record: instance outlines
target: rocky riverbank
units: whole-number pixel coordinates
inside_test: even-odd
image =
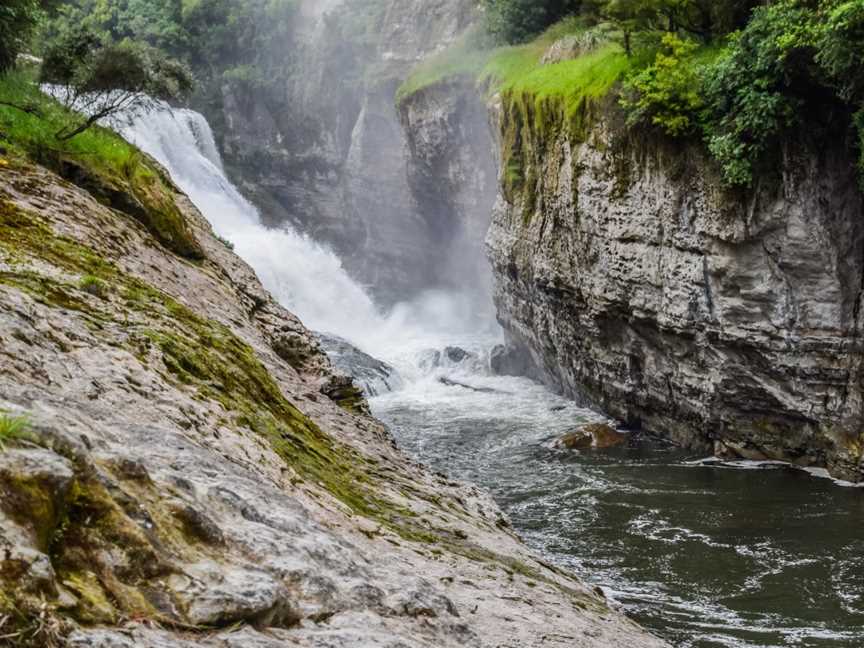
[[[333,372],[315,337],[263,290],[253,273],[214,233],[188,200],[162,175],[162,197],[169,196],[194,255],[142,225],[148,211],[137,194],[104,206],[92,178],[87,191],[42,168],[18,159],[0,171],[0,396],[4,435],[0,457],[0,631],[11,645],[96,647],[219,646],[580,646],[661,645],[571,577],[536,560],[521,544],[492,500],[476,489],[431,474],[399,453],[382,425],[368,416],[358,391]]]

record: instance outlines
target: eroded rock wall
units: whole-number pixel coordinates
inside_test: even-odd
[[[486,257],[484,243],[497,193],[497,167],[485,98],[471,76],[436,83],[415,93],[399,104],[400,118],[408,143],[407,171],[409,184],[419,212],[429,227],[431,237],[439,251],[437,273],[446,284],[476,294],[475,307],[481,311],[491,291],[491,271]]]
[[[631,140],[612,117],[599,117],[575,134],[565,123],[546,130],[506,98],[498,97],[492,107],[503,153],[502,188],[487,241],[496,279],[495,297],[500,320],[513,342],[527,349],[550,384],[621,419],[703,451],[829,467],[834,475],[856,481],[864,479],[860,310],[864,272],[864,213],[852,155],[842,139],[786,146],[774,172],[766,175],[752,192],[738,194],[724,190],[711,163],[697,146],[671,147],[663,141]]]

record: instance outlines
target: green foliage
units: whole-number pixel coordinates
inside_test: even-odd
[[[12,416],[6,413],[0,412],[0,451],[5,449],[5,443],[15,440],[26,439],[30,437],[30,422],[28,418],[24,416]]]
[[[825,19],[818,22],[813,39],[816,50],[816,61],[835,85],[841,97],[850,101],[861,101],[864,96],[864,47],[864,3],[859,0],[828,3],[823,13]]]
[[[704,105],[697,68],[693,63],[692,56],[697,48],[695,43],[682,40],[674,34],[668,34],[663,37],[662,46],[653,63],[626,81],[620,105],[628,111],[627,125],[649,125],[658,127],[668,135],[679,136],[693,133],[698,126],[697,117]]]
[[[99,127],[93,128],[69,141],[60,142],[54,137],[55,133],[78,121],[79,116],[72,113],[57,101],[43,94],[31,74],[25,71],[15,71],[0,79],[0,97],[12,104],[32,107],[35,112],[29,113],[7,106],[0,105],[0,146],[11,153],[53,166],[62,159],[71,159],[92,169],[97,173],[108,175],[122,173],[138,164],[140,154],[135,148],[113,132]]]
[[[579,0],[484,0],[488,29],[490,33],[504,43],[520,43],[526,41],[565,16],[576,12],[584,4]]]
[[[78,287],[85,292],[93,296],[103,299],[107,298],[108,292],[107,284],[99,278],[92,275],[85,275],[79,282]]]
[[[660,15],[658,7],[661,3],[656,0],[608,0],[599,5],[599,14],[614,24],[620,31],[622,45],[627,55],[632,56],[634,47],[634,35],[650,31],[656,28]]]
[[[456,43],[440,53],[431,57],[419,65],[397,91],[396,98],[397,104],[401,104],[405,99],[420,90],[435,84],[446,79],[454,79],[462,76],[476,78],[482,70],[493,53],[484,37],[482,32],[475,29],[468,32],[458,39]]]
[[[68,32],[54,42],[46,51],[41,73],[41,82],[63,86],[61,99],[70,110],[84,113],[77,123],[63,129],[55,135],[60,139],[70,139],[88,129],[101,120],[114,116],[131,117],[154,106],[154,100],[179,99],[189,94],[192,88],[192,76],[181,63],[166,56],[163,52],[146,44],[128,41],[102,43],[96,34],[86,29],[77,29]]]
[[[822,17],[816,24],[814,39],[816,51],[815,59],[830,84],[835,90],[840,98],[848,104],[854,111],[852,123],[858,135],[859,159],[859,170],[864,187],[864,72],[864,2],[860,0],[828,2],[823,8]]]
[[[44,11],[53,4],[53,0],[4,0],[0,5],[0,74],[10,70],[15,64],[19,53],[23,52],[28,44],[29,38],[43,15]]]
[[[113,131],[97,126],[88,129],[72,139],[59,141],[55,134],[80,124],[81,116],[72,112],[60,103],[42,93],[32,77],[22,71],[16,71],[0,78],[0,97],[8,98],[10,103],[31,107],[31,113],[0,104],[0,146],[12,159],[23,158],[37,162],[74,181],[85,188],[99,200],[137,219],[167,248],[186,258],[200,259],[203,253],[184,216],[175,203],[175,189],[158,165]]]
[[[864,119],[852,114],[864,109],[864,82],[861,75],[862,52],[864,48],[864,4],[859,0],[824,0],[818,3],[799,0],[784,0],[754,11],[752,19],[745,29],[733,36],[727,51],[708,72],[705,89],[709,109],[705,126],[709,149],[720,163],[727,181],[733,184],[750,185],[754,181],[756,167],[768,152],[775,149],[779,140],[797,126],[825,127],[823,115],[841,105],[849,115],[849,125],[859,129]]]

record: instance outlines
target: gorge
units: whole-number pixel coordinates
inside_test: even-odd
[[[483,12],[470,0],[303,1],[293,35],[267,56],[292,58],[292,71],[274,87],[225,81],[192,98],[194,110],[166,105],[112,126],[135,147],[107,172],[71,148],[56,160],[23,147],[0,106],[0,548],[0,645],[99,648],[338,646],[504,646],[858,647],[864,639],[864,546],[859,529],[864,509],[859,316],[864,268],[862,200],[849,133],[789,141],[752,190],[729,188],[704,147],[627,129],[620,105],[607,96],[618,80],[590,76],[609,60],[628,65],[616,44],[591,54],[572,51],[572,35],[551,34],[478,63],[470,46]],[[527,75],[549,78],[578,68],[589,88],[574,105],[500,72],[530,57]],[[560,437],[590,423],[609,423],[630,433],[623,447],[575,451],[558,448]],[[115,157],[129,146],[111,139]]]

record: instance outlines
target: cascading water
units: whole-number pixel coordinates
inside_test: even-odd
[[[597,416],[525,379],[491,376],[486,356],[501,334],[472,297],[430,292],[383,315],[361,287],[347,275],[335,254],[292,230],[263,228],[257,212],[225,177],[208,123],[196,112],[163,108],[122,129],[127,137],[162,162],[215,228],[257,272],[268,290],[313,329],[335,334],[396,367],[403,378],[398,389],[370,400],[375,414],[389,425],[403,448],[437,469],[488,488],[511,517],[519,532],[542,554],[596,584],[640,622],[685,648],[792,646],[862,647],[864,620],[864,542],[857,522],[864,513],[863,490],[836,488],[831,482],[784,470],[722,470],[691,462],[685,453],[650,444],[607,452],[578,454],[554,449],[551,441],[570,428]]]

